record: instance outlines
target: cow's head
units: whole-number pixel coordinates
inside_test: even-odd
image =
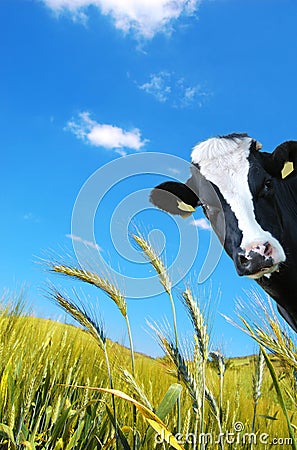
[[[194,211],[197,206],[201,206],[229,256],[233,259],[236,268],[239,275],[246,275],[256,279],[278,270],[280,263],[285,262],[286,256],[282,245],[283,227],[282,218],[280,212],[280,202],[278,186],[288,180],[283,180],[282,175],[285,163],[289,161],[295,162],[297,151],[296,141],[289,141],[277,147],[272,154],[260,151],[261,144],[245,134],[234,134],[210,139],[195,146],[192,152],[192,164],[191,169],[192,175],[186,183],[166,182],[161,184],[151,191],[150,201],[162,210],[185,217]],[[296,168],[292,165],[294,172]]]

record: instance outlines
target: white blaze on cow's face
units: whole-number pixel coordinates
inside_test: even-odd
[[[277,269],[279,263],[285,261],[285,254],[283,249],[279,242],[272,236],[270,232],[264,230],[256,220],[252,196],[248,183],[250,149],[253,139],[247,136],[212,138],[195,146],[191,154],[192,163],[197,164],[200,172],[207,180],[216,185],[224,199],[230,206],[238,222],[238,226],[242,233],[242,241],[240,246],[248,259],[251,250],[264,255],[265,251],[265,243],[269,243],[269,251],[267,254],[273,258],[274,264],[272,268],[264,271],[268,273]],[[256,278],[263,275],[263,273],[251,275]],[[257,143],[257,148],[261,149],[261,144]]]

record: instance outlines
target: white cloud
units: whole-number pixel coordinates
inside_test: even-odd
[[[210,93],[205,90],[200,84],[191,84],[186,81],[184,77],[177,76],[174,72],[160,71],[161,72],[149,74],[149,81],[142,84],[137,84],[138,88],[151,95],[158,101],[162,103],[169,102],[173,107],[182,108],[192,106],[196,106],[201,107],[206,99],[210,96]]]
[[[206,219],[202,218],[201,219],[197,219],[190,222],[191,224],[192,225],[203,230],[210,230],[211,228],[210,224],[209,223]]]
[[[97,249],[98,250],[102,251],[102,248],[101,250],[100,246],[93,242],[86,240],[85,240],[79,236],[74,235],[70,234],[67,234],[66,237],[74,241],[80,242],[84,244],[86,246]]]
[[[72,120],[68,122],[66,129],[70,130],[75,136],[85,142],[98,147],[102,147],[108,149],[115,149],[120,154],[125,156],[126,152],[124,149],[130,149],[138,152],[148,141],[147,139],[142,140],[140,130],[136,128],[129,131],[123,130],[122,128],[109,124],[101,124],[91,119],[89,112],[83,112],[78,115],[77,120]]]
[[[170,74],[167,72],[160,72],[157,74],[151,74],[149,81],[137,87],[142,90],[149,94],[153,95],[159,102],[166,102],[168,99],[171,92],[170,79]]]
[[[113,19],[116,28],[121,30],[126,33],[133,31],[139,36],[149,39],[159,32],[169,32],[172,26],[172,22],[185,15],[193,15],[197,10],[201,0],[41,0],[51,9],[58,13],[69,12],[75,20],[80,19],[84,21],[87,17],[87,9],[90,5],[96,8],[104,15],[110,15]]]

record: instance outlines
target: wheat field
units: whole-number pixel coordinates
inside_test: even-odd
[[[20,300],[2,299],[0,320],[0,449],[80,449],[84,450],[107,449],[126,450],[151,449],[245,449],[296,448],[297,402],[297,354],[294,342],[282,329],[269,304],[262,301],[262,319],[257,321],[239,312],[239,326],[259,344],[259,354],[249,357],[228,359],[210,346],[209,325],[199,299],[195,298],[189,286],[177,300],[164,265],[142,235],[136,235],[134,239],[158,274],[172,307],[173,326],[170,332],[159,324],[151,323],[150,327],[164,352],[164,357],[155,359],[134,352],[126,299],[112,283],[95,273],[61,264],[49,263],[50,270],[95,286],[106,294],[118,307],[126,323],[129,337],[129,349],[107,340],[104,328],[90,308],[77,298],[71,298],[51,287],[48,294],[54,302],[76,320],[78,327],[32,317],[26,314]],[[175,301],[183,301],[193,326],[193,341],[181,345],[175,319]]]

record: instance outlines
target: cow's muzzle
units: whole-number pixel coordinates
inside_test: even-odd
[[[251,247],[247,250],[240,249],[237,254],[236,261],[236,268],[239,275],[243,276],[247,276],[252,278],[257,279],[263,276],[263,275],[271,273],[277,270],[279,265],[280,261],[273,246],[268,242],[263,243],[265,244],[258,244]]]

